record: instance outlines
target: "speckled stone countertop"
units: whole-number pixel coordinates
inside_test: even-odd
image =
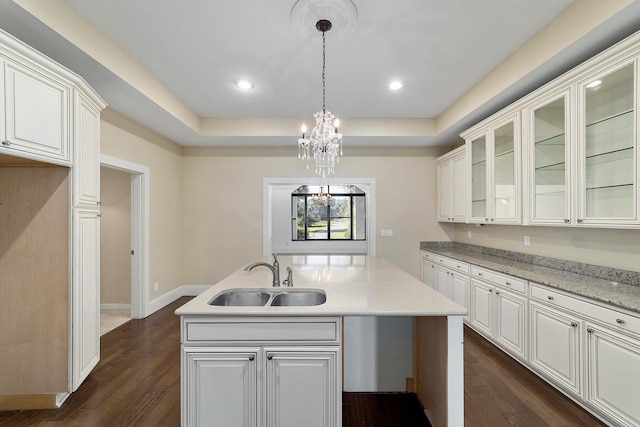
[[[616,269],[540,256],[502,250],[453,242],[421,242],[420,249],[428,251],[475,265],[562,290],[636,312],[640,314],[640,272]]]

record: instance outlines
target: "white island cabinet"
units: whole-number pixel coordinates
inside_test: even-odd
[[[181,389],[182,425],[187,426],[271,426],[275,427],[300,426],[336,427],[342,426],[342,328],[344,316],[416,316],[414,374],[417,393],[433,426],[462,427],[464,418],[463,389],[463,317],[467,310],[381,258],[356,255],[315,255],[311,256],[280,256],[280,269],[293,268],[294,287],[273,287],[271,272],[265,267],[249,272],[240,269],[178,309],[175,313],[181,316]],[[215,306],[208,303],[222,292],[247,288],[267,292],[271,295],[261,306]],[[326,294],[326,301],[320,305],[302,306],[270,306],[277,293],[313,288]]]

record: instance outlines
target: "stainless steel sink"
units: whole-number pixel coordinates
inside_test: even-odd
[[[214,306],[315,306],[320,305],[326,302],[326,295],[324,291],[317,289],[268,290],[264,289],[233,289],[221,292],[207,303]]]
[[[264,306],[269,301],[271,294],[262,290],[248,289],[235,289],[220,293],[207,304],[217,306]]]
[[[320,290],[292,290],[290,291],[284,291],[276,294],[273,299],[270,305],[273,306],[315,306],[323,304],[326,302],[326,294]]]

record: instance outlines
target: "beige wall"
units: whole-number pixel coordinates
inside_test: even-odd
[[[262,256],[263,222],[263,209],[262,202],[263,178],[294,178],[305,177],[316,178],[312,171],[307,171],[303,162],[297,159],[295,146],[281,152],[277,149],[270,150],[277,155],[269,155],[268,150],[185,148],[183,188],[184,216],[183,226],[184,246],[183,263],[185,284],[212,284],[238,268]],[[414,276],[419,277],[419,241],[424,240],[445,240],[449,238],[436,221],[434,160],[443,150],[393,150],[400,155],[392,156],[382,150],[373,150],[378,156],[367,156],[367,150],[361,150],[357,156],[346,156],[341,159],[335,177],[348,178],[375,178],[377,190],[377,228],[394,229],[393,237],[377,238],[377,253]]]
[[[557,227],[511,226],[489,225],[480,227],[464,224],[442,226],[455,228],[455,236],[453,241],[527,253],[634,271],[640,271],[640,230],[600,229]],[[531,246],[524,246],[523,239],[525,235],[530,236],[531,240]],[[472,234],[470,239],[467,234],[469,230]]]
[[[182,285],[182,226],[182,148],[175,143],[147,129],[112,110],[108,109],[101,114],[101,153],[117,158],[145,166],[149,168],[150,193],[149,258],[149,299],[152,300]],[[160,289],[154,292],[153,285],[157,281]]]
[[[100,231],[101,238],[100,249],[100,304],[131,304],[131,177],[129,173],[101,166],[100,185],[101,210]]]
[[[0,395],[47,394],[67,391],[69,351],[69,226],[70,210],[69,169],[61,167],[0,167],[0,384]]]

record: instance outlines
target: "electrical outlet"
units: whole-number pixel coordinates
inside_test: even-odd
[[[468,230],[468,234],[467,232],[468,238],[472,238],[472,234],[471,230]]]
[[[524,245],[526,246],[530,246],[530,236],[524,236]]]
[[[156,282],[154,284],[154,291],[158,291],[159,289],[159,284],[160,283]]]

